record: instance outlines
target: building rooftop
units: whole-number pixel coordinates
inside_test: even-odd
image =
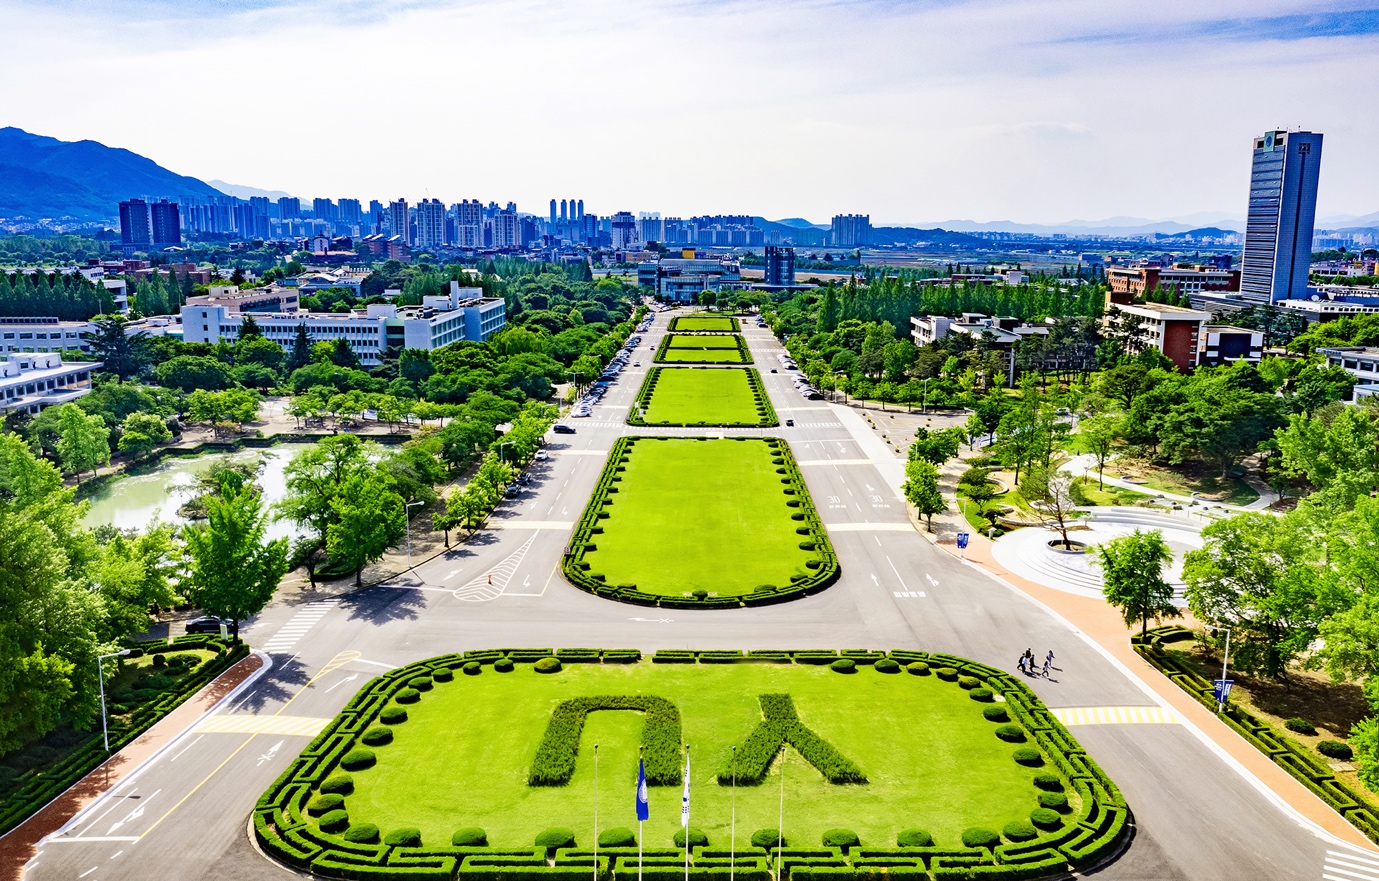
[[[1195,309],[1156,303],[1132,304],[1110,303],[1117,309],[1123,311],[1163,320],[1191,320],[1208,321],[1211,317],[1210,313]]]

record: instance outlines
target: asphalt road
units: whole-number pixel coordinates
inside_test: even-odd
[[[180,740],[45,844],[26,876],[34,881],[283,878],[289,873],[253,852],[245,825],[254,801],[308,741],[319,721],[333,716],[362,684],[384,669],[441,653],[503,646],[672,648],[912,648],[949,652],[1010,669],[1025,647],[1057,653],[1055,675],[1030,683],[1050,707],[1153,706],[1154,702],[1130,677],[1059,619],[1023,594],[941,552],[911,528],[895,485],[897,463],[868,464],[877,442],[857,428],[853,412],[800,398],[786,372],[769,374],[782,347],[766,332],[749,326],[745,333],[779,415],[796,426],[776,429],[725,430],[724,434],[775,434],[788,439],[840,557],[843,576],[822,594],[768,608],[715,611],[653,610],[605,601],[565,584],[558,571],[559,557],[615,438],[627,433],[706,434],[703,430],[635,429],[623,422],[668,320],[659,315],[623,376],[588,419],[571,419],[576,435],[551,435],[549,461],[536,463],[528,490],[496,511],[492,528],[394,582],[319,603],[270,607],[243,631],[253,646],[268,650],[273,666],[240,700]],[[1124,791],[1137,822],[1135,839],[1123,857],[1095,874],[1108,880],[1219,879],[1226,880],[1321,878],[1328,849],[1339,850],[1271,802],[1182,724],[1110,724],[1077,726],[1072,732]],[[1349,865],[1338,881],[1379,881],[1379,866]]]

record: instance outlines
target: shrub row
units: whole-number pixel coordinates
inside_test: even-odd
[[[758,785],[763,783],[772,763],[786,743],[792,746],[832,784],[867,783],[866,777],[860,769],[827,741],[802,723],[788,694],[767,694],[758,696],[764,719],[748,737],[741,749],[735,752],[735,763],[721,768],[716,778],[721,785],[735,781],[743,785]]]
[[[745,371],[754,400],[757,413],[756,421],[749,423],[739,422],[730,424],[753,427],[778,427],[779,420],[759,372],[752,368],[741,368],[734,366],[726,369],[741,369]],[[644,426],[648,424],[640,414],[649,407],[662,371],[678,369],[721,369],[717,368],[684,368],[652,366],[639,389],[626,421],[630,425]],[[656,422],[655,426],[684,427],[718,427],[723,423],[697,422]]]
[[[750,365],[754,363],[744,337],[739,334],[733,334],[740,360],[736,362],[726,362],[703,359],[698,360],[690,359],[677,359],[673,361],[668,361],[667,354],[671,348],[685,348],[672,346],[672,342],[677,336],[681,337],[692,336],[696,334],[682,334],[667,333],[658,347],[654,356],[653,363],[658,364],[719,364],[728,363]],[[722,336],[713,334],[703,334],[707,336]]]
[[[663,697],[639,696],[596,696],[570,699],[557,704],[539,745],[528,776],[528,786],[565,786],[574,773],[582,728],[589,713],[601,710],[637,710],[645,713],[641,741],[648,785],[675,785],[680,779],[681,722],[678,708]]]

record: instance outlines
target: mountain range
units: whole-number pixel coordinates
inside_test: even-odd
[[[81,220],[106,221],[118,217],[118,202],[137,196],[175,199],[181,195],[218,196],[222,193],[199,179],[175,174],[147,158],[125,149],[109,147],[91,140],[69,142],[33,134],[14,127],[0,128],[0,217],[58,218],[69,217]]]

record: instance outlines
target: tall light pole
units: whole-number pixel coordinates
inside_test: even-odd
[[[497,445],[500,457],[500,462],[506,462],[502,451],[503,447],[513,445],[512,442],[501,442]]]
[[[1219,693],[1218,708],[1218,715],[1222,712],[1224,705],[1225,698],[1224,685],[1227,675],[1227,671],[1231,630],[1230,628],[1218,628],[1226,630],[1226,638],[1223,657],[1222,687]]]
[[[104,746],[108,756],[110,752],[108,736],[108,720],[104,691],[103,668],[103,660],[108,658],[126,656],[130,654],[130,649],[125,649],[118,652],[106,654],[98,656],[98,676],[100,692]]]
[[[927,414],[927,385],[931,378],[927,378],[923,380],[922,415]]]
[[[408,569],[412,569],[410,541],[410,516],[408,512],[411,507],[424,505],[425,503],[421,501],[404,504],[404,513],[405,527],[407,539],[407,551]]]

